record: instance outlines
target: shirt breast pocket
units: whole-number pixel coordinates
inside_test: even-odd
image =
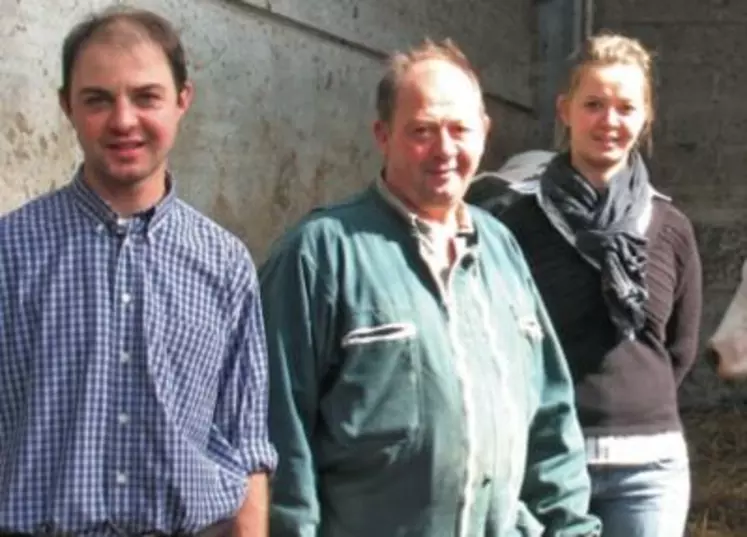
[[[160,337],[155,338],[156,344],[152,347],[153,353],[149,360],[159,397],[166,411],[177,425],[184,430],[192,429],[189,424],[210,423],[214,409],[218,378],[223,359],[224,345],[219,331],[201,323],[189,322],[179,317],[174,317],[162,327]],[[202,432],[207,433],[207,428]]]
[[[321,400],[321,411],[328,430],[338,446],[355,448],[358,455],[367,448],[375,450],[400,443],[412,437],[419,427],[421,370],[417,349],[418,330],[412,321],[388,318],[380,315],[364,315],[357,316],[340,341],[341,359],[336,370],[335,379]]]

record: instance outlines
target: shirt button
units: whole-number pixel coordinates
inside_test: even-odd
[[[119,485],[126,485],[128,481],[127,475],[123,472],[118,472],[116,475],[116,484]]]
[[[99,234],[100,234],[104,233],[105,229],[105,226],[102,224],[100,224],[96,226],[95,231]]]
[[[122,303],[126,305],[130,303],[132,299],[131,295],[128,293],[123,293],[121,297]]]
[[[120,425],[125,425],[129,423],[129,416],[125,413],[120,413],[118,416],[118,421]]]
[[[122,364],[126,364],[129,363],[130,359],[131,358],[129,353],[125,352],[121,352],[120,355],[120,361]]]

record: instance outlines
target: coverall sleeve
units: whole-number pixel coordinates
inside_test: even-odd
[[[544,335],[541,350],[539,384],[539,407],[530,425],[527,461],[521,499],[528,510],[545,528],[543,535],[547,537],[595,537],[600,535],[601,525],[597,518],[588,513],[591,493],[583,438],[576,414],[572,379],[560,346],[543,305],[538,301],[538,315]]]
[[[312,537],[316,535],[321,516],[317,488],[313,439],[318,413],[319,383],[331,325],[330,292],[319,276],[320,272],[311,258],[300,253],[297,246],[290,244],[275,251],[259,271],[268,346],[270,379],[270,409],[269,413],[270,437],[278,452],[279,462],[271,487],[270,532],[273,537]]]
[[[521,526],[522,515],[540,522],[544,527],[543,537],[598,537],[601,532],[601,522],[588,512],[591,492],[583,437],[576,411],[572,377],[560,344],[530,272],[518,245],[512,240],[515,253],[518,257],[520,271],[534,299],[536,315],[543,334],[542,340],[535,350],[540,354],[536,357],[537,370],[536,379],[539,398],[538,408],[530,424],[525,472],[521,494],[522,508],[518,519]]]

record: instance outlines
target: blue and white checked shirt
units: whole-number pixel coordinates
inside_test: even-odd
[[[248,474],[275,468],[276,454],[268,439],[266,349],[256,273],[249,254],[239,240],[170,194],[153,209],[129,220],[119,219],[83,181],[79,173],[70,185],[34,201],[0,219],[0,530],[32,533],[60,531],[91,534],[194,531],[233,514],[243,501]]]

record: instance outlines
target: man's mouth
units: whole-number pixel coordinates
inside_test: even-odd
[[[138,140],[134,140],[132,141],[128,141],[114,142],[107,144],[107,148],[117,151],[124,151],[137,149],[144,146],[145,142]]]
[[[456,168],[436,168],[438,169],[434,169],[428,170],[428,173],[432,175],[447,175],[456,172]]]
[[[105,146],[110,155],[116,160],[127,161],[131,161],[138,158],[142,149],[146,145],[144,141],[140,140],[130,140],[128,141],[119,141],[110,143]]]

